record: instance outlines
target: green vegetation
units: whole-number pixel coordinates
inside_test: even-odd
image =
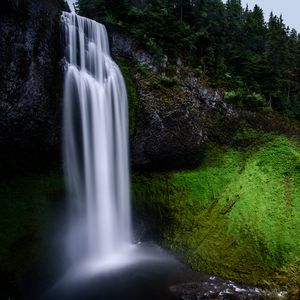
[[[158,62],[162,61],[164,54],[168,56],[168,65],[175,65],[179,57],[185,66],[189,65],[198,71],[200,76],[212,87],[224,91],[227,99],[238,106],[254,110],[270,111],[275,110],[288,117],[300,120],[300,39],[298,33],[284,24],[283,18],[271,14],[267,22],[264,19],[263,10],[256,5],[252,10],[241,7],[241,0],[228,0],[225,4],[220,0],[162,0],[148,1],[120,0],[112,2],[105,0],[78,0],[78,7],[80,14],[97,20],[107,25],[108,29],[122,31],[132,36],[140,47],[146,49]]]
[[[133,71],[129,64],[126,65],[124,61],[118,60],[117,62],[123,75],[125,82],[128,95],[128,99],[129,121],[129,134],[131,138],[133,138],[135,134],[136,126],[136,116],[138,104],[138,97],[136,87],[131,75]]]
[[[133,174],[133,193],[137,210],[143,215],[152,215],[163,238],[164,245],[181,253],[183,259],[196,269],[203,270],[241,281],[264,284],[270,282],[275,282],[285,285],[292,274],[299,274],[299,260],[300,204],[299,200],[300,190],[300,148],[299,143],[285,137],[259,133],[247,128],[238,132],[234,138],[236,142],[257,140],[252,146],[233,148],[212,144],[208,148],[206,156],[200,168],[190,171],[178,171],[169,173]]]
[[[30,269],[30,276],[34,276],[35,268],[38,262],[41,263],[41,258],[50,253],[51,250],[43,237],[44,232],[49,224],[53,224],[55,217],[53,214],[54,208],[63,196],[63,181],[61,176],[53,174],[43,175],[25,175],[15,178],[11,178],[1,182],[0,189],[0,226],[1,230],[0,235],[0,266],[1,273],[0,277],[1,281],[8,290],[15,292],[14,287],[15,283],[23,277],[25,272]],[[6,295],[3,299],[7,299],[10,295]]]

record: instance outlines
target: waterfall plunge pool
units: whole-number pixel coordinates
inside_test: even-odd
[[[39,298],[41,300],[170,300],[183,299],[187,300],[202,299],[261,299],[260,291],[254,287],[239,285],[231,281],[227,281],[214,276],[204,273],[193,271],[183,264],[168,252],[150,241],[132,246],[127,250],[104,263],[100,261],[90,261],[70,269],[55,285]]]

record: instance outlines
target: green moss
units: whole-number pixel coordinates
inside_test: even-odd
[[[145,175],[137,174],[133,175],[133,193],[137,207],[141,210],[145,209],[149,214],[162,221],[159,225],[165,245],[175,250],[182,255],[183,259],[196,269],[209,271],[230,278],[245,282],[262,283],[269,281],[283,281],[278,279],[278,274],[288,266],[298,259],[300,247],[300,198],[300,148],[297,142],[281,136],[266,135],[258,139],[258,133],[254,131],[243,132],[239,132],[235,138],[243,141],[243,137],[252,140],[260,140],[260,142],[245,148],[231,148],[226,146],[210,145],[203,163],[200,168],[192,171],[182,171],[160,174],[151,174]],[[166,216],[167,226],[163,221]]]
[[[225,190],[221,200],[222,205],[231,195],[238,195],[240,200],[236,202],[234,209],[228,213],[229,224],[228,228],[237,238],[240,232],[245,232],[252,236],[257,242],[264,243],[260,246],[267,250],[265,258],[269,266],[277,268],[291,262],[298,254],[300,247],[300,242],[298,238],[300,231],[300,214],[299,189],[300,183],[299,178],[300,172],[298,157],[299,153],[299,147],[294,142],[282,137],[276,137],[273,141],[268,143],[249,158],[244,170],[237,180],[231,182]]]
[[[133,138],[135,134],[136,128],[136,118],[138,103],[138,96],[135,84],[133,78],[132,73],[133,75],[133,71],[130,67],[130,64],[123,61],[119,59],[117,62],[119,66],[125,81],[127,91],[128,95],[129,105],[129,134],[131,138]]]
[[[63,189],[63,181],[61,176],[51,174],[41,176],[35,175],[23,176],[5,181],[0,184],[0,204],[1,208],[0,223],[0,263],[2,271],[13,273],[20,276],[27,266],[38,260],[41,254],[40,244],[42,237],[42,232],[47,221],[47,215],[53,203],[53,199],[59,191],[61,197]]]
[[[257,147],[267,142],[272,139],[272,135],[264,133],[263,131],[258,131],[250,127],[249,126],[246,121],[241,121],[239,130],[235,133],[233,137],[233,141],[239,149],[240,148],[252,148]]]

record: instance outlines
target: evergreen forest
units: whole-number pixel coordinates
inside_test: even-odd
[[[263,10],[257,5],[252,9],[242,7],[241,0],[227,0],[225,4],[220,0],[167,0],[141,1],[119,0],[114,1],[96,0],[78,0],[77,5],[82,15],[96,20],[105,24],[110,31],[116,30],[130,34],[140,46],[156,57],[159,62],[167,54],[169,64],[176,64],[178,57],[184,64],[195,68],[202,80],[212,87],[224,92],[226,99],[239,107],[260,111],[268,112],[275,111],[289,118],[300,120],[300,36],[295,29],[285,24],[283,16],[278,16],[271,13],[265,20]]]

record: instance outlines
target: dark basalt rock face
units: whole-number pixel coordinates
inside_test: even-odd
[[[195,77],[187,77],[177,85],[174,90],[171,89],[167,99],[159,93],[151,92],[139,87],[139,106],[137,116],[137,124],[136,135],[133,141],[132,146],[133,165],[138,168],[170,169],[183,168],[187,168],[199,165],[201,159],[207,142],[212,138],[211,134],[212,128],[216,126],[215,121],[225,117],[234,119],[237,116],[230,106],[223,102],[222,97],[219,93],[208,89],[201,86]]]
[[[56,154],[60,141],[60,102],[62,79],[62,73],[59,68],[60,50],[60,37],[59,18],[63,0],[2,0],[0,6],[0,131],[0,145],[2,162],[7,159],[17,164],[22,163],[19,158],[30,163],[35,162],[40,165],[46,156]]]

